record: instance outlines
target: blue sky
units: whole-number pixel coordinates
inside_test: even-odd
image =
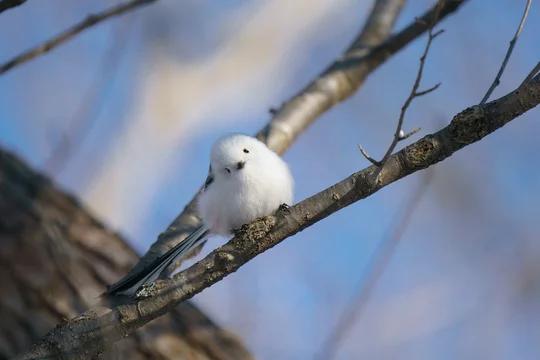
[[[37,168],[47,171],[61,186],[82,198],[100,219],[121,232],[142,253],[190,199],[206,175],[210,144],[225,132],[255,133],[269,119],[268,111],[296,93],[344,50],[359,29],[370,3],[356,0],[314,1],[312,5],[278,6],[266,1],[188,1],[182,4],[166,0],[89,30],[66,45],[0,77],[0,145],[15,152]],[[432,169],[432,179],[391,261],[362,312],[340,346],[337,358],[419,359],[448,358],[536,359],[540,356],[536,341],[540,335],[539,223],[540,171],[538,165],[539,110],[534,109],[494,134],[460,152]],[[312,359],[362,282],[376,246],[398,221],[405,202],[422,182],[422,172],[402,180],[312,226],[260,256],[223,281],[197,296],[194,301],[224,326],[239,334],[259,359]],[[374,156],[381,156],[390,140],[400,108],[410,89],[424,43],[424,37],[409,46],[371,75],[359,92],[318,119],[285,154],[297,182],[296,200],[303,199],[368,165],[356,149],[360,143]],[[495,75],[525,4],[519,0],[472,0],[440,26],[447,31],[434,42],[424,77],[424,88],[441,81],[439,90],[414,102],[406,118],[406,128],[423,128],[410,142],[447,124],[453,115],[480,100]],[[31,2],[2,15],[0,30],[7,34],[0,49],[2,61],[46,39],[89,14],[109,6],[102,0],[89,3]],[[513,90],[540,59],[536,36],[540,31],[540,9],[534,3],[527,23],[494,98]],[[70,157],[60,172],[44,167],[56,142],[69,135],[70,123],[86,116],[92,121],[72,147]],[[431,1],[409,1],[397,23],[398,30],[430,6]],[[109,174],[113,166],[125,166],[125,176]],[[235,58],[230,49],[245,50],[247,55]],[[159,90],[172,100],[161,102]],[[215,247],[223,238],[210,243]]]

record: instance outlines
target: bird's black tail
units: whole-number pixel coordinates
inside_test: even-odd
[[[118,295],[133,296],[140,287],[148,283],[155,281],[165,269],[177,259],[182,257],[190,250],[200,243],[205,238],[209,231],[205,226],[200,226],[182,241],[137,273],[130,274],[114,284],[109,286],[106,292],[106,295],[114,296]]]

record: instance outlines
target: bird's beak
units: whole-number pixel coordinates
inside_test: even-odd
[[[239,170],[243,169],[245,165],[245,161],[241,161],[239,163],[238,161],[236,168],[237,166],[238,171]]]

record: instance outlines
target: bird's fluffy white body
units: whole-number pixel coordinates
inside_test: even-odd
[[[282,204],[291,204],[293,193],[293,179],[285,162],[263,143],[254,138],[243,135],[232,135],[220,139],[214,145],[211,152],[211,164],[209,174],[198,204],[199,212],[204,224],[195,229],[191,234],[146,266],[128,275],[108,288],[107,294],[111,296],[120,295],[132,296],[142,286],[156,280],[164,270],[172,264],[175,260],[184,256],[193,248],[202,242],[209,233],[226,234],[258,218],[273,213]]]
[[[210,171],[207,183],[200,196],[198,207],[199,213],[204,223],[212,233],[221,234],[227,234],[243,225],[251,222],[257,218],[271,214],[282,204],[291,204],[293,199],[293,190],[294,182],[286,163],[263,143],[252,137],[244,135],[231,135],[219,139],[214,145],[211,152]]]

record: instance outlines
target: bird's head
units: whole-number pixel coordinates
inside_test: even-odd
[[[269,151],[265,144],[254,138],[246,135],[236,134],[224,137],[218,140],[214,145],[211,152],[211,171],[216,176],[229,176],[244,170],[246,166],[250,166],[250,162],[264,160],[263,155]]]

